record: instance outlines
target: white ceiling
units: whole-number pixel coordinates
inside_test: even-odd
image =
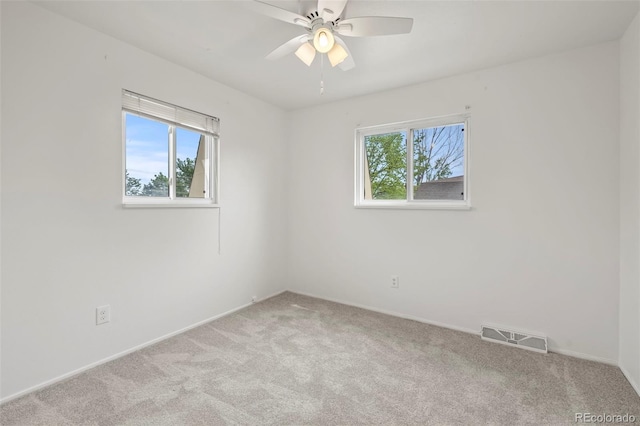
[[[250,9],[250,0],[220,1],[37,1],[38,5],[249,94],[286,109],[294,109],[398,87],[619,38],[638,12],[639,1],[396,1],[349,0],[344,16],[401,16],[414,18],[413,32],[407,35],[363,38],[345,38],[357,67],[347,72],[329,66],[326,60],[324,68],[325,94],[320,96],[319,85],[321,71],[319,58],[309,68],[292,55],[276,61],[267,61],[263,57],[284,42],[306,31],[301,28],[257,14]],[[315,2],[264,0],[294,12],[303,13],[315,8]]]

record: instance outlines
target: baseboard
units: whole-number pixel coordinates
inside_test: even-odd
[[[640,395],[640,384],[636,382],[629,372],[622,366],[620,365],[619,367],[621,370],[623,374],[629,382],[638,395],[639,397]]]
[[[558,348],[550,348],[550,352],[572,357],[605,364],[617,367],[619,367],[618,362],[614,360],[599,357],[574,351]]]
[[[329,298],[295,290],[289,290],[290,292],[311,297],[355,307],[389,315],[396,317],[413,320],[418,322],[467,333],[479,336],[481,331],[452,325],[430,320],[424,318],[411,315],[407,315],[392,311],[355,303],[338,299]],[[548,352],[551,352],[586,360],[602,363],[618,367],[618,363],[615,361],[565,349],[550,347]]]
[[[254,302],[248,303],[188,326],[138,345],[126,350],[102,359],[67,373],[41,383],[6,397],[0,399],[0,405],[4,404],[10,401],[65,380],[103,364],[114,360],[167,339],[180,334],[197,327],[215,320],[231,314],[247,307],[255,303],[263,301],[279,295],[288,290],[283,290],[259,299]]]
[[[404,314],[393,311],[378,308],[337,299],[329,298],[295,290],[289,290],[289,292],[301,295],[320,299],[332,302],[355,307],[396,317],[407,319],[430,325],[432,325],[444,328],[467,333],[479,336],[481,331],[451,325],[411,315]]]

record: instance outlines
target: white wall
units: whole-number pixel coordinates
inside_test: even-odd
[[[251,295],[263,297],[284,289],[285,198],[285,115],[281,110],[25,2],[2,2],[2,204],[2,370],[1,396],[6,398],[56,377],[250,302]],[[128,89],[222,118],[221,234],[222,252],[218,254],[218,209],[122,209],[121,204],[121,88]],[[95,326],[95,307],[110,303],[113,320],[108,325]]]
[[[618,42],[614,42],[308,109],[291,113],[290,164],[289,280],[294,290],[477,332],[484,321],[548,334],[551,349],[617,364],[618,356],[619,269],[618,265],[619,187]],[[471,105],[470,143],[471,193],[472,211],[410,211],[357,209],[353,208],[354,128],[463,112]],[[389,280],[391,274],[400,275],[400,289],[390,289]]]
[[[640,126],[638,121],[640,116],[640,15],[638,15],[628,29],[620,42],[620,197],[620,347],[620,366],[636,389],[640,394]]]

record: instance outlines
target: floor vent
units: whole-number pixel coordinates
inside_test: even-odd
[[[521,347],[521,348],[543,353],[547,353],[547,338],[526,333],[508,330],[506,328],[482,325],[481,332],[481,337],[482,339],[507,345]]]

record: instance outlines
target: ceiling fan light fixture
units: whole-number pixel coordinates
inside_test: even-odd
[[[335,42],[334,37],[330,29],[323,27],[319,27],[315,32],[313,40],[313,45],[318,52],[322,53],[326,53],[330,51],[334,46]]]
[[[303,62],[308,66],[310,66],[314,59],[316,54],[316,49],[308,42],[303,44],[296,50],[295,55]]]
[[[349,0],[305,0],[305,3],[317,3],[316,9],[311,9],[307,17],[268,3],[264,0],[248,1],[256,11],[266,16],[291,24],[303,27],[307,32],[286,42],[269,53],[266,58],[270,60],[278,59],[295,52],[296,56],[304,62],[307,66],[311,66],[317,53],[322,54],[326,53],[332,66],[338,66],[342,71],[347,71],[355,67],[353,57],[346,43],[342,40],[341,36],[356,37],[383,36],[411,33],[414,18],[381,16],[362,16],[350,17],[344,16],[345,7]]]
[[[347,52],[339,43],[335,43],[333,47],[327,54],[327,55],[332,67],[334,67],[339,64],[343,62],[348,56]]]

